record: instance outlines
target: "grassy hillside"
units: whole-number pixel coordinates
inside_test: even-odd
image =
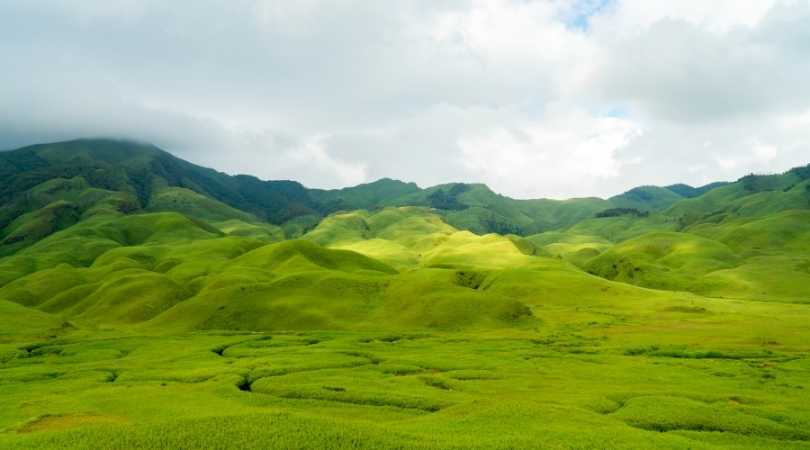
[[[622,208],[630,208],[642,211],[656,211],[665,209],[675,203],[687,197],[680,194],[665,187],[649,186],[642,186],[630,190],[622,194],[609,198],[610,202],[617,207]]]
[[[228,234],[210,225],[177,213],[137,214],[106,220],[89,220],[57,233],[0,262],[3,285],[0,289],[0,298],[61,316],[88,326],[126,324],[188,331],[209,328],[268,330],[285,329],[364,329],[384,321],[391,327],[465,327],[485,322],[506,325],[525,315],[518,300],[475,292],[463,285],[461,269],[472,266],[490,269],[527,260],[510,239],[495,236],[481,237],[454,229],[429,212],[393,209],[384,211],[367,218],[382,242],[419,249],[425,254],[398,255],[393,262],[405,262],[413,256],[417,267],[437,267],[420,275],[401,273],[386,263],[347,249],[327,249],[308,240],[276,242],[270,236]],[[452,298],[475,307],[460,316],[450,306],[444,317],[437,316],[440,302],[452,302]],[[420,304],[407,301],[412,288],[433,292],[437,301]],[[408,315],[386,317],[386,309],[405,304],[409,310]],[[311,233],[323,241],[328,222]],[[427,226],[442,230],[434,236],[421,233]],[[351,247],[346,239],[336,238],[336,242]],[[503,312],[516,310],[515,317]]]
[[[298,236],[316,224],[319,219],[334,212],[364,209],[372,210],[390,206],[418,206],[434,208],[450,225],[479,234],[491,233],[528,235],[569,226],[611,208],[624,207],[647,211],[659,211],[679,199],[693,196],[700,188],[681,187],[676,191],[693,190],[682,195],[668,188],[641,187],[607,200],[590,198],[560,201],[547,199],[519,200],[496,194],[484,185],[455,183],[423,189],[414,184],[388,179],[337,190],[308,189],[294,181],[263,181],[247,175],[231,176],[183,161],[152,145],[132,142],[100,139],[72,141],[38,145],[0,153],[0,177],[7,181],[0,189],[0,229],[5,228],[14,218],[47,206],[41,193],[54,191],[54,184],[63,186],[60,197],[72,197],[71,206],[80,208],[82,213],[102,201],[104,208],[125,213],[135,210],[180,212],[204,220],[238,220],[283,225],[287,236]],[[58,226],[43,224],[38,235],[56,231]],[[82,195],[82,205],[72,205]],[[98,198],[103,192],[111,199]]]
[[[667,189],[678,194],[684,198],[692,198],[700,196],[712,190],[729,184],[728,182],[715,182],[699,187],[693,187],[682,183],[666,186]]]
[[[0,203],[12,202],[31,189],[49,180],[81,177],[92,187],[127,193],[135,197],[140,208],[148,208],[155,199],[158,203],[172,200],[165,198],[154,198],[166,188],[183,188],[197,193],[274,223],[279,223],[299,216],[318,213],[318,206],[309,196],[306,189],[298,183],[289,181],[263,181],[247,176],[230,176],[183,161],[152,145],[121,141],[95,139],[38,145],[0,153],[0,177],[7,181],[0,189]],[[192,202],[198,198],[191,197],[185,201]],[[179,192],[175,191],[169,195],[177,197]]]
[[[629,208],[641,211],[661,211],[680,201],[685,199],[698,197],[714,189],[724,186],[729,183],[721,182],[718,182],[699,187],[694,187],[684,184],[677,184],[664,187],[652,186],[643,186],[635,188],[616,196],[609,198],[609,201],[617,208]]]
[[[601,256],[642,254],[651,277],[667,270],[695,271],[732,260],[746,250],[693,234],[660,231],[616,245],[601,237],[560,232],[535,235],[527,241],[495,235],[479,236],[453,228],[429,209],[409,207],[335,214],[301,240],[278,242],[234,235],[178,213],[154,213],[89,219],[56,233],[5,261],[28,258],[41,264],[0,289],[0,311],[19,320],[0,320],[0,394],[6,407],[0,415],[0,446],[7,448],[150,448],[174,446],[269,448],[382,448],[669,447],[803,448],[808,440],[807,379],[810,369],[805,359],[810,311],[806,305],[711,299],[688,293],[646,289],[593,276],[560,259],[535,254],[558,243],[607,245]],[[801,232],[768,247],[801,252]],[[73,260],[67,251],[79,236],[94,250]],[[386,263],[372,257],[379,248],[393,256],[395,247],[407,253]],[[735,241],[733,235],[704,227],[701,233]],[[802,214],[786,213],[779,223],[801,222]],[[753,235],[767,224],[741,220]],[[367,254],[338,248],[368,245]]]
[[[429,206],[440,211],[447,222],[455,227],[472,231],[479,234],[494,232],[501,234],[528,234],[569,225],[585,218],[593,217],[597,212],[612,207],[608,201],[594,198],[559,201],[546,199],[530,200],[517,200],[494,193],[487,186],[480,184],[449,184],[433,187],[389,203],[388,205],[405,204]]]
[[[667,215],[678,221],[683,227],[699,223],[710,222],[718,223],[729,218],[740,217],[751,217],[795,209],[810,209],[810,166],[790,170],[784,174],[763,176],[751,175],[747,176],[734,183],[717,188],[701,196],[679,202],[666,211]]]
[[[521,246],[514,238],[492,234],[482,236],[466,231],[461,231],[444,222],[440,216],[426,208],[406,207],[402,208],[388,208],[372,213],[361,211],[337,214],[327,218],[304,237],[327,247],[349,249],[373,256],[400,268],[473,266],[501,268],[528,263],[525,255],[534,253],[534,246]]]
[[[374,182],[346,188],[333,190],[326,190],[314,189],[310,191],[315,199],[327,206],[327,210],[335,211],[344,210],[373,209],[388,205],[400,198],[419,193],[421,189],[414,183],[409,183],[385,178]]]
[[[710,272],[733,267],[739,262],[739,257],[727,246],[712,240],[685,233],[663,232],[654,232],[626,241],[612,247],[600,255],[588,261],[585,266],[589,272],[605,278],[627,282],[643,286],[668,290],[688,290],[695,279]]]
[[[605,278],[650,288],[689,291],[707,296],[759,300],[797,302],[810,302],[810,291],[807,287],[808,213],[810,206],[810,172],[807,167],[799,167],[778,175],[749,175],[733,183],[718,183],[697,189],[680,186],[668,187],[685,197],[659,213],[638,213],[640,206],[626,200],[621,208],[605,211],[596,218],[581,221],[563,230],[539,234],[528,238],[545,251],[573,263],[587,271]],[[654,196],[661,189],[634,190]]]
[[[790,210],[762,217],[728,219],[718,224],[709,223],[692,226],[686,232],[650,233],[623,242],[580,264],[590,272],[606,278],[648,287],[673,290],[686,290],[710,296],[778,301],[810,302],[810,277],[808,252],[810,245],[810,211]]]
[[[638,188],[611,199],[517,200],[495,194],[482,184],[449,184],[425,189],[390,179],[339,190],[309,190],[294,182],[266,182],[248,177],[233,177],[192,165],[149,145],[88,140],[31,147],[0,155],[0,242],[0,449],[129,448],[507,449],[516,448],[810,448],[810,187],[808,168],[694,188],[683,185]]]

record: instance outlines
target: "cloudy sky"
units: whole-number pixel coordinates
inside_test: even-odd
[[[340,187],[390,177],[430,185],[452,181],[482,181],[501,193],[520,198],[542,197],[609,196],[640,184],[702,183],[738,177],[751,172],[774,172],[810,162],[810,0],[194,0],[0,0],[0,149],[77,137],[110,136],[150,141],[186,159],[230,173],[250,173],[266,179],[294,179],[313,187]]]

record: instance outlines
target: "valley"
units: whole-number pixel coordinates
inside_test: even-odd
[[[496,194],[483,185],[452,184],[426,188],[390,179],[339,190],[309,189],[293,181],[263,181],[195,166],[150,145],[110,140],[78,140],[0,152],[0,331],[0,448],[105,448],[138,449],[177,448],[810,448],[810,170],[806,167],[704,186],[641,187],[608,199],[518,200]]]

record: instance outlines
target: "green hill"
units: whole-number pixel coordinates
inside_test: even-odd
[[[202,293],[214,272],[239,267],[249,273],[259,270],[223,248],[253,249],[298,236],[316,247],[295,247],[294,255],[278,264],[266,259],[260,278],[271,284],[281,273],[299,267],[319,271],[349,270],[354,259],[338,259],[316,249],[349,252],[344,255],[366,255],[366,271],[442,269],[489,271],[531,266],[539,258],[559,258],[601,277],[656,289],[685,290],[708,295],[804,302],[802,283],[786,283],[784,279],[804,280],[805,212],[810,203],[810,170],[801,167],[779,175],[745,177],[733,183],[716,183],[697,188],[684,185],[638,187],[611,199],[519,200],[499,195],[480,184],[449,184],[422,189],[414,184],[387,179],[341,190],[310,190],[294,182],[267,182],[245,176],[234,177],[182,161],[151,145],[112,140],[79,140],[34,146],[0,154],[0,171],[9,180],[0,191],[0,256],[0,283],[15,291],[9,297],[27,305],[51,301],[55,294],[35,301],[39,294],[20,291],[26,277],[50,270],[57,279],[73,280],[74,286],[57,285],[64,296],[47,307],[71,317],[89,313],[100,298],[116,297],[103,288],[106,277],[113,277],[108,284],[125,293],[156,285],[161,299],[118,315],[142,323]],[[69,305],[71,296],[83,298],[84,305]],[[192,258],[174,255],[179,247]]]
[[[718,224],[710,223],[691,226],[686,233],[650,233],[617,244],[601,254],[580,264],[589,271],[609,279],[618,280],[642,286],[672,290],[687,290],[705,295],[760,300],[806,302],[810,301],[809,275],[810,259],[807,255],[810,248],[810,211],[790,210],[755,218],[747,217],[728,219]]]
[[[688,290],[696,278],[714,271],[734,267],[739,260],[738,256],[729,248],[719,242],[685,233],[665,232],[654,232],[617,244],[585,264],[585,268],[591,273],[607,278],[653,288],[669,290]]]
[[[715,182],[699,187],[693,187],[682,183],[666,186],[667,189],[679,195],[684,198],[693,198],[704,194],[716,188],[730,184],[727,182]]]
[[[666,209],[681,200],[698,197],[706,193],[715,189],[730,184],[725,182],[717,182],[698,187],[694,187],[684,184],[677,184],[664,187],[654,186],[642,186],[634,188],[619,195],[609,198],[609,201],[617,208],[626,208],[650,212],[661,211]]]
[[[636,188],[610,199],[518,200],[496,194],[484,185],[455,183],[427,188],[388,179],[338,190],[310,190],[297,183],[231,176],[190,164],[150,145],[110,140],[78,140],[0,153],[0,248],[0,448],[322,448],[326,449],[701,448],[808,448],[810,420],[810,168],[695,188],[684,185]]]
[[[664,213],[678,221],[683,227],[704,222],[720,222],[728,218],[741,217],[750,217],[774,213],[794,209],[807,209],[810,205],[810,166],[793,169],[780,175],[749,175],[735,182],[712,190],[703,195],[676,203]]]
[[[262,219],[278,223],[303,215],[316,214],[318,206],[309,196],[306,189],[298,183],[289,181],[263,181],[247,176],[231,176],[183,161],[152,145],[123,141],[95,139],[97,140],[81,140],[32,146],[12,151],[0,153],[0,177],[7,181],[0,189],[0,203],[11,202],[18,210],[26,207],[16,200],[25,197],[27,192],[48,180],[80,177],[91,187],[127,193],[136,198],[138,207],[147,208],[153,203],[172,201],[167,196],[180,197],[189,190],[234,208],[254,215]],[[183,188],[187,191],[176,191],[161,198],[160,193],[169,188]],[[189,195],[181,201],[193,203],[200,198]],[[201,205],[197,210],[205,210],[207,205]]]
[[[630,208],[642,211],[656,211],[665,209],[673,204],[686,197],[668,188],[653,186],[642,186],[630,190],[624,193],[609,199],[612,204],[619,208]]]
[[[319,219],[334,212],[363,209],[370,210],[391,206],[420,206],[434,208],[450,225],[480,234],[491,233],[528,235],[569,226],[610,208],[629,207],[644,211],[657,211],[683,197],[668,188],[646,187],[638,188],[608,200],[589,198],[560,201],[547,199],[519,200],[496,194],[485,185],[455,183],[423,189],[414,184],[388,179],[337,190],[308,189],[294,181],[263,181],[247,175],[231,176],[183,161],[152,145],[133,142],[104,139],[81,139],[73,141],[37,145],[0,153],[0,177],[7,181],[0,188],[0,229],[7,227],[16,217],[46,207],[45,201],[66,200],[80,213],[148,211],[176,211],[204,220],[224,221],[234,219],[250,223],[267,222],[282,226],[288,236],[297,236],[314,226]],[[34,236],[46,235],[60,228],[41,217]]]
[[[400,274],[389,265],[356,252],[342,249],[327,249],[308,240],[273,242],[253,236],[227,235],[215,227],[176,213],[135,214],[111,219],[94,218],[54,234],[0,262],[5,283],[0,289],[0,298],[64,317],[86,326],[133,324],[177,330],[217,328],[239,329],[340,328],[354,329],[372,327],[392,304],[408,304],[408,318],[384,317],[390,327],[414,326],[463,327],[482,322],[500,322],[510,308],[523,308],[518,300],[476,293],[478,307],[459,317],[449,305],[444,318],[435,315],[436,303],[422,305],[435,313],[429,314],[404,296],[421,285],[442,301],[471,301],[469,289],[459,284],[456,267],[475,265],[474,256],[487,263],[480,266],[492,267],[525,257],[508,238],[481,237],[453,229],[431,213],[396,209],[380,212],[368,218],[380,239],[402,246],[423,242],[425,266],[442,266],[419,276]],[[311,233],[316,239],[327,228],[328,222]],[[431,227],[441,231],[434,237],[421,232]],[[398,255],[398,262],[408,259]]]
[[[529,234],[570,225],[586,218],[593,217],[596,213],[612,206],[610,202],[600,199],[575,199],[563,201],[543,199],[533,200],[519,200],[496,194],[485,185],[455,183],[422,189],[413,184],[384,179],[373,183],[334,191],[316,191],[316,198],[328,203],[335,210],[376,209],[389,206],[420,206],[435,209],[450,225],[480,234],[492,232],[504,234]]]
[[[310,191],[312,196],[321,203],[326,205],[326,209],[332,211],[366,209],[373,209],[388,205],[393,201],[422,191],[415,183],[405,183],[401,181],[384,178],[371,183],[363,184],[357,186],[334,190],[326,190],[314,189]]]

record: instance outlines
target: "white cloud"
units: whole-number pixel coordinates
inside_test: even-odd
[[[608,196],[639,184],[698,183],[737,177],[752,171],[778,171],[810,160],[808,122],[810,103],[810,0],[683,0],[410,0],[399,2],[312,0],[285,2],[270,0],[209,1],[191,8],[182,2],[73,0],[0,1],[0,55],[7,63],[0,75],[0,100],[6,113],[0,120],[0,147],[81,136],[114,135],[153,141],[195,162],[231,172],[245,172],[268,178],[296,179],[317,187],[335,187],[389,176],[427,185],[452,181],[483,181],[505,194],[517,196]]]
[[[528,198],[543,196],[559,197],[592,195],[600,183],[620,177],[623,162],[617,158],[617,152],[643,133],[638,125],[626,119],[603,117],[596,118],[581,112],[554,111],[549,119],[515,128],[500,127],[490,130],[484,130],[471,136],[460,138],[459,145],[462,151],[462,164],[479,178],[497,190],[511,192],[520,197]]]
[[[618,2],[603,15],[595,20],[596,26],[602,27],[617,35],[638,34],[651,25],[664,20],[682,21],[714,33],[726,33],[737,27],[754,27],[780,0],[715,0],[711,1],[699,0],[623,0]]]
[[[755,142],[749,148],[744,150],[733,156],[722,156],[717,158],[717,163],[723,170],[730,171],[736,170],[741,167],[752,167],[750,166],[765,168],[769,167],[778,155],[778,148],[773,145]]]

